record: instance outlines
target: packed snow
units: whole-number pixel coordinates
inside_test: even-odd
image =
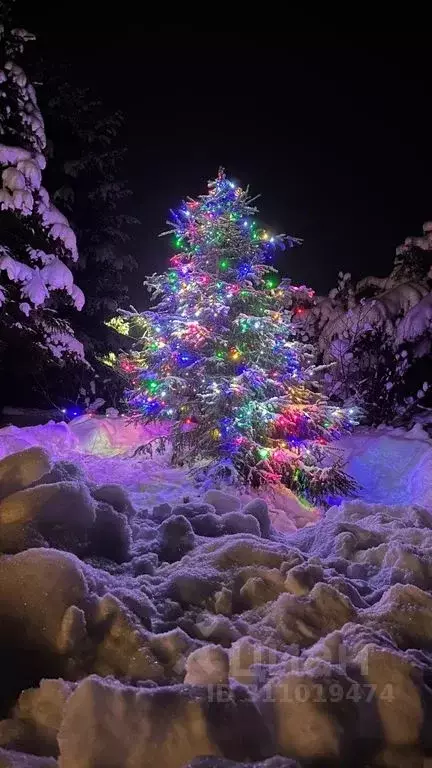
[[[431,558],[432,536],[432,445],[424,429],[359,431],[339,444],[359,485],[359,499],[343,500],[325,511],[307,509],[300,502],[254,497],[227,488],[209,489],[195,485],[185,471],[169,467],[169,454],[147,457],[136,449],[161,434],[117,417],[87,415],[70,422],[0,430],[0,552],[1,686],[0,765],[76,768],[232,767],[246,764],[269,768],[323,764],[428,767],[431,745],[427,724],[432,708],[430,681],[432,634]]]

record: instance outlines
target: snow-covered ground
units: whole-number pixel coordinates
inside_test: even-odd
[[[165,457],[131,458],[135,448],[155,435],[142,428],[93,416],[62,424],[0,430],[0,662],[0,766],[80,768],[180,768],[189,764],[219,768],[246,763],[275,768],[308,764],[431,767],[428,721],[432,710],[430,675],[432,660],[432,444],[419,426],[409,433],[396,430],[359,431],[339,444],[360,487],[361,500],[342,501],[324,514],[304,506],[287,494],[266,500],[195,487],[185,471],[170,468]]]
[[[194,484],[187,470],[172,468],[169,463],[170,455],[169,450],[162,455],[155,453],[151,459],[144,454],[134,455],[136,449],[163,434],[161,427],[144,427],[121,417],[108,418],[95,415],[84,415],[68,423],[51,423],[46,425],[23,428],[9,427],[0,430],[0,458],[12,452],[37,445],[45,448],[54,458],[78,462],[84,469],[88,478],[95,483],[120,483],[126,489],[137,508],[151,507],[162,502],[177,503],[185,498],[197,499],[203,496],[203,489]],[[280,531],[290,531],[309,523],[314,523],[319,517],[319,510],[299,500],[288,490],[282,488],[276,492],[263,494],[270,505],[272,519]],[[253,497],[249,494],[236,492],[243,504]]]
[[[0,429],[0,459],[9,454],[33,446],[42,446],[55,459],[75,461],[84,469],[89,480],[98,484],[115,482],[122,485],[139,508],[150,507],[163,502],[177,503],[184,498],[199,499],[203,491],[194,484],[187,471],[171,467],[169,463],[170,452],[158,456],[156,452],[151,460],[144,454],[134,455],[136,449],[164,433],[159,427],[144,427],[121,417],[106,418],[95,415],[83,415],[67,423],[55,423],[23,428],[11,426]],[[368,502],[394,504],[420,504],[432,507],[432,441],[418,423],[411,431],[383,427],[376,430],[359,429],[353,434],[335,444],[337,450],[343,454],[347,462],[347,471],[359,483],[358,497]],[[320,515],[318,510],[299,502],[290,492],[281,490],[272,494],[262,494],[268,502],[272,519],[278,530],[290,531],[297,527],[316,522]],[[254,497],[249,494],[241,494],[242,501],[247,501]]]

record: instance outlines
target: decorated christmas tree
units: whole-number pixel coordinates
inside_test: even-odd
[[[330,404],[319,390],[313,348],[297,339],[292,318],[304,288],[298,289],[280,277],[272,265],[275,249],[290,247],[300,241],[284,235],[272,236],[258,225],[252,197],[220,171],[216,180],[209,183],[208,195],[186,201],[170,220],[175,250],[167,271],[148,278],[146,284],[153,297],[154,309],[141,313],[125,313],[115,323],[117,329],[135,337],[133,351],[119,358],[119,365],[131,382],[125,397],[134,415],[145,420],[167,420],[171,423],[172,463],[192,466],[212,479],[223,478],[254,486],[281,483],[309,500],[321,500],[328,494],[349,492],[353,486],[329,443],[350,427],[351,414]]]

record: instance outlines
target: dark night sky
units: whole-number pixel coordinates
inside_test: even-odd
[[[54,61],[69,61],[78,78],[98,91],[109,106],[125,113],[125,142],[128,148],[128,175],[135,194],[132,211],[143,221],[139,237],[140,277],[133,280],[133,297],[139,306],[141,275],[164,268],[168,246],[156,236],[163,229],[168,209],[178,204],[183,196],[203,193],[207,179],[214,176],[222,163],[230,175],[260,193],[260,217],[269,228],[305,238],[303,247],[284,254],[280,261],[283,272],[324,292],[334,285],[339,268],[357,275],[386,273],[390,268],[396,246],[408,235],[420,234],[422,222],[432,217],[431,182],[432,160],[428,96],[430,85],[429,45],[416,39],[407,48],[389,34],[368,44],[363,38],[341,41],[327,29],[306,27],[301,33],[285,25],[279,34],[274,17],[268,24],[263,20],[242,31],[219,24],[158,24],[118,18],[97,24],[83,20],[81,4],[74,4],[72,21],[53,17],[52,2],[16,2],[20,23],[38,34],[38,50]]]

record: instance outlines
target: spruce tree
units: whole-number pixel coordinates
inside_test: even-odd
[[[47,191],[41,183],[46,164],[46,139],[43,119],[38,106],[35,90],[19,63],[26,43],[35,38],[24,29],[12,28],[6,15],[0,27],[0,171],[1,175],[0,196],[0,360],[3,367],[8,369],[8,382],[25,375],[26,371],[53,361],[62,365],[66,359],[83,360],[83,346],[75,337],[69,324],[62,316],[62,309],[68,305],[79,310],[84,306],[84,294],[75,283],[69,266],[78,260],[76,239],[67,219],[53,204]]]
[[[119,330],[136,336],[134,351],[119,358],[119,366],[130,379],[130,387],[126,395],[131,411],[138,419],[170,421],[174,463],[191,465],[213,478],[226,478],[256,487],[267,483],[281,483],[314,502],[330,493],[349,492],[353,486],[329,444],[351,425],[350,413],[329,403],[319,389],[314,364],[314,348],[296,339],[289,306],[295,306],[296,288],[286,279],[281,280],[272,264],[275,248],[296,245],[296,239],[286,236],[273,236],[256,223],[256,210],[247,190],[243,190],[220,170],[217,179],[209,184],[208,194],[185,202],[171,220],[175,251],[168,270],[146,280],[156,306],[143,314],[126,313],[116,322]]]

